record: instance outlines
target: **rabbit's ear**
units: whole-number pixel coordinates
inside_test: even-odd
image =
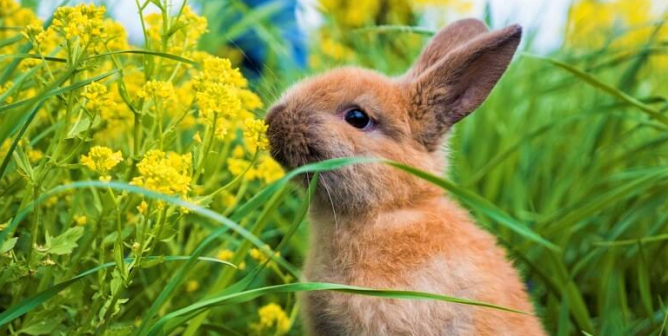
[[[442,137],[449,127],[469,114],[479,107],[489,94],[508,66],[520,42],[522,30],[519,25],[513,25],[500,30],[481,34],[450,51],[426,69],[414,79],[410,79],[409,86],[412,103],[409,112],[413,120],[413,131],[417,139],[430,150],[436,150],[441,142]]]
[[[422,52],[420,56],[413,66],[406,75],[409,78],[416,78],[431,66],[444,57],[447,53],[452,51],[459,46],[468,42],[477,36],[489,31],[486,26],[481,20],[469,18],[457,21],[443,28],[431,39],[429,43]]]

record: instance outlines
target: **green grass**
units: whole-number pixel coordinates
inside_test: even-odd
[[[668,295],[668,101],[666,40],[648,40],[623,53],[611,48],[585,52],[563,49],[543,57],[521,52],[483,107],[455,127],[449,146],[449,170],[445,176],[433,176],[393,162],[386,162],[438,185],[472,212],[479,224],[497,236],[523,274],[538,312],[551,335],[665,335]],[[281,304],[292,324],[289,335],[302,335],[295,291],[322,290],[407,299],[433,299],[485,306],[489,304],[423,293],[376,290],[333,284],[299,282],[300,267],[308,247],[306,210],[312,190],[302,191],[288,180],[303,171],[317,172],[369,161],[364,159],[339,159],[306,166],[269,185],[229,175],[226,165],[212,159],[204,162],[203,186],[213,179],[238,199],[233,207],[225,207],[217,200],[218,191],[186,201],[126,183],[137,173],[130,165],[110,183],[101,183],[83,170],[76,155],[61,155],[57,165],[45,160],[32,164],[15,135],[16,154],[0,158],[0,223],[5,223],[0,234],[0,334],[211,335],[245,335],[258,320],[257,309],[272,302]],[[24,134],[34,147],[56,156],[50,143],[73,126],[55,117],[55,102],[65,102],[93,80],[119,81],[125,74],[116,69],[83,77],[74,64],[54,78],[36,76],[37,69],[20,74],[15,68],[26,56],[25,47],[2,63],[0,85],[7,81],[40,88],[36,97],[0,105],[0,140],[12,134]],[[247,29],[257,30],[273,51],[266,74],[252,87],[268,105],[287,86],[311,72],[279,67],[275,58],[284,53],[279,34],[265,18],[275,9],[273,3],[253,12],[236,1],[231,8],[208,5],[210,28],[239,10],[248,19],[238,21],[227,35],[206,34],[200,44],[210,50]],[[408,67],[431,32],[420,28],[386,26],[346,31],[346,42],[355,53],[345,62],[370,67],[389,74],[400,74]],[[141,199],[166,202],[166,213],[147,216],[152,235],[158,239],[150,254],[132,252],[132,244],[138,239],[141,225],[126,223],[125,215],[133,213]],[[188,64],[189,58],[156,50],[109,53],[98,57],[147,70],[160,60]],[[197,152],[190,144],[193,132],[187,129],[166,139],[172,149]],[[92,141],[85,136],[63,140],[78,154]],[[140,160],[136,143],[120,145],[130,164]],[[85,212],[91,222],[82,228],[72,225],[74,215]],[[214,258],[222,247],[235,252],[229,262]],[[270,256],[265,262],[248,257],[253,247]],[[342,63],[324,58],[319,70]],[[33,251],[33,241],[48,246],[48,252]],[[216,144],[212,153],[225,153],[225,144]],[[54,195],[61,200],[57,205],[45,206]],[[13,45],[17,38],[0,41],[0,46]],[[44,113],[54,113],[53,117],[39,119]],[[199,288],[188,287],[196,279]],[[318,43],[311,48],[318,54]]]

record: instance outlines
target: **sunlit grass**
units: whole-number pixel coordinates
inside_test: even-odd
[[[206,5],[210,29],[239,11],[245,19],[236,21],[226,34],[204,34],[202,19],[184,7],[171,16],[167,11],[145,18],[145,48],[128,46],[119,27],[94,16],[89,24],[106,26],[104,40],[87,30],[89,41],[74,35],[53,31],[39,39],[38,20],[27,11],[11,11],[0,23],[17,28],[0,31],[0,288],[0,334],[228,335],[261,334],[302,334],[295,291],[322,290],[407,299],[431,299],[486,306],[488,310],[508,308],[427,293],[375,290],[332,284],[301,282],[299,269],[307,248],[307,205],[317,183],[317,173],[305,193],[288,181],[296,175],[369,162],[363,158],[337,159],[303,167],[285,175],[263,150],[262,124],[256,120],[281,90],[306,73],[277,65],[272,58],[260,81],[250,85],[226,63],[197,51],[224,43],[253,28],[276,55],[286,52],[267,18],[279,8],[273,2],[254,10],[235,0],[230,8],[211,3]],[[484,105],[455,127],[449,147],[450,166],[445,179],[393,162],[385,162],[441,187],[471,211],[480,225],[494,233],[522,273],[547,330],[554,335],[659,335],[665,329],[668,294],[668,91],[667,32],[660,19],[630,30],[633,40],[618,32],[595,37],[596,45],[567,37],[564,48],[546,57],[522,52]],[[313,40],[312,71],[317,72],[337,64],[358,64],[391,74],[401,74],[433,31],[396,23],[415,23],[399,10],[379,27],[368,27],[368,17],[350,27],[327,27]],[[272,324],[260,324],[263,306],[273,308]],[[600,19],[588,33],[604,32],[607,21]],[[95,165],[90,162],[92,146],[103,146]],[[93,83],[102,84],[108,91],[93,95]],[[214,71],[226,80],[206,76]]]

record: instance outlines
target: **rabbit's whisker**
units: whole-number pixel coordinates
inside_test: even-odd
[[[338,230],[338,220],[337,215],[334,204],[333,199],[331,196],[329,189],[328,189],[324,174],[321,174],[320,178],[322,182],[321,184],[324,188],[328,196],[329,202],[330,200],[331,208],[333,213],[333,217],[335,224],[335,229]]]

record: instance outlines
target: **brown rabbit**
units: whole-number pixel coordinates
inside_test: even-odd
[[[446,164],[441,146],[447,132],[453,125],[476,109],[486,98],[509,64],[520,41],[522,28],[516,25],[490,33],[481,21],[469,19],[456,22],[440,31],[432,40],[413,67],[402,77],[389,78],[372,71],[355,68],[340,68],[297,84],[285,94],[267,115],[268,134],[274,158],[289,169],[308,163],[336,157],[381,157],[405,163],[435,174],[442,174]],[[311,249],[306,263],[305,276],[309,281],[319,281],[385,289],[398,289],[428,292],[486,302],[531,313],[533,309],[519,276],[491,235],[476,226],[467,212],[443,194],[441,189],[397,169],[379,163],[355,165],[324,173],[311,208]],[[545,335],[538,319],[534,316],[439,301],[386,299],[329,292],[310,292],[303,296],[305,321],[309,334],[315,336],[354,335],[421,335]]]

